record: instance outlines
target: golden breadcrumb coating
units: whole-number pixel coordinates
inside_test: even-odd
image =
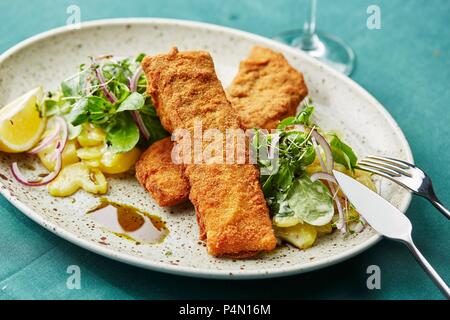
[[[282,54],[267,48],[255,46],[247,59],[241,62],[238,74],[233,81],[228,91],[228,97],[232,105],[238,113],[243,127],[248,128],[258,128],[271,129],[275,128],[281,120],[287,117],[295,115],[300,102],[307,96],[308,90],[303,78],[302,74],[291,66]]]
[[[184,169],[182,165],[174,164],[171,157],[172,143],[171,138],[167,137],[152,144],[141,156],[139,160],[136,164],[136,176],[139,182],[150,192],[157,203],[161,206],[174,206],[184,201],[188,198],[190,188],[188,180],[184,173]]]

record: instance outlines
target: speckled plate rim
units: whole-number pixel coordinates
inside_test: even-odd
[[[7,200],[28,217],[54,234],[83,248],[112,259],[142,268],[173,274],[202,278],[225,279],[253,279],[285,276],[307,272],[330,266],[348,259],[368,249],[382,239],[382,235],[376,234],[364,242],[343,252],[315,262],[311,262],[303,266],[294,265],[280,268],[276,270],[270,268],[247,271],[249,270],[236,271],[203,269],[190,267],[164,265],[148,260],[117,252],[79,237],[48,221],[15,197],[5,188],[0,188],[0,192]],[[90,21],[81,23],[81,28],[102,27],[131,24],[138,25],[156,24],[163,25],[176,25],[222,32],[261,42],[271,46],[278,47],[280,51],[287,51],[294,55],[298,55],[310,63],[322,68],[327,72],[332,74],[339,80],[346,83],[354,92],[364,97],[371,105],[375,106],[395,132],[400,140],[405,151],[406,160],[413,163],[413,156],[409,145],[402,131],[396,122],[386,109],[367,91],[351,79],[319,61],[312,58],[296,49],[270,39],[247,32],[211,24],[186,20],[155,18],[119,18]],[[17,44],[0,55],[0,65],[13,54],[37,42],[53,36],[74,31],[72,26],[64,26],[47,31],[31,37]],[[402,200],[398,208],[405,213],[411,201],[412,196],[409,192]]]

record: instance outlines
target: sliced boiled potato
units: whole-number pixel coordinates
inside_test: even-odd
[[[71,164],[78,162],[80,160],[77,155],[77,140],[72,140],[67,142],[62,154],[62,167],[65,167]],[[47,170],[53,171],[55,166],[55,161],[54,154],[57,142],[55,141],[40,152],[38,154],[40,160]]]
[[[138,148],[134,148],[128,152],[122,153],[114,153],[110,151],[106,151],[103,155],[100,161],[100,166],[99,168],[102,172],[110,174],[116,174],[125,172],[129,170],[136,162],[138,160],[141,153]]]
[[[275,232],[277,236],[283,240],[292,244],[300,249],[307,249],[313,245],[317,237],[317,232],[316,227],[306,224],[301,224],[301,223],[294,226],[286,228],[275,227]]]
[[[315,227],[318,234],[319,235],[331,234],[333,230],[332,225],[331,223],[330,223],[323,226],[317,226]]]
[[[354,178],[361,183],[370,189],[375,192],[377,192],[376,186],[375,185],[372,179],[372,174],[368,172],[361,170],[356,169],[354,174]]]
[[[275,215],[273,218],[273,224],[278,227],[284,228],[291,227],[303,222],[302,220],[292,215],[290,216],[285,216]]]
[[[81,188],[88,192],[95,194],[103,194],[107,192],[108,188],[107,182],[102,172],[96,169],[90,168],[83,162],[78,162],[63,168],[57,178],[48,185],[48,191],[52,196],[61,197],[69,196],[73,194]]]
[[[91,168],[91,172],[89,177],[90,179],[89,180],[85,179],[83,179],[82,184],[82,188],[86,191],[95,194],[104,194],[106,193],[108,189],[108,185],[105,177],[101,171],[94,169]]]
[[[141,153],[138,148],[134,148],[128,152],[122,153],[115,153],[111,151],[104,145],[98,145],[100,146],[88,147],[84,147],[77,150],[77,156],[83,161],[90,167],[97,168],[101,171],[108,174],[116,174],[125,172],[129,170],[136,162],[138,160]]]
[[[81,133],[77,136],[78,141],[82,147],[91,147],[100,145],[104,144],[104,143],[106,139],[106,133],[102,129],[94,127],[93,125],[89,123],[90,124],[84,124]]]
[[[92,160],[83,160],[83,161],[88,167],[93,168],[99,168],[101,166],[100,161],[100,159],[94,159]]]
[[[84,147],[83,147],[77,150],[77,154],[80,159],[85,160],[100,160],[105,152],[106,152],[106,146],[104,145],[98,145],[100,146]]]

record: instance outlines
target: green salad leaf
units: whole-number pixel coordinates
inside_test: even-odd
[[[140,64],[145,57],[146,55],[145,53],[141,53],[135,58],[135,62],[136,62]]]
[[[70,122],[73,126],[77,126],[87,122],[97,125],[100,125],[108,122],[116,113],[115,106],[105,99],[101,97],[95,96],[90,96],[88,97],[84,97],[80,99],[73,105],[71,110],[69,113],[68,118]]]
[[[74,126],[76,126],[83,124],[81,123],[87,122],[89,118],[88,115],[87,108],[88,98],[84,98],[79,100],[74,104],[73,104],[72,108],[70,112],[67,116],[68,122]]]
[[[144,107],[145,101],[145,99],[142,94],[135,92],[133,92],[122,102],[117,110],[117,112],[121,112],[129,110],[130,111],[140,110]]]
[[[331,149],[335,162],[339,163],[345,166],[347,169],[354,170],[357,164],[357,157],[351,147],[346,144],[334,133],[330,142]]]
[[[320,181],[312,182],[306,174],[296,180],[289,192],[287,200],[288,203],[293,212],[293,216],[299,220],[299,222],[305,222],[311,225],[318,226],[322,226],[328,224],[331,220],[334,214],[334,207],[332,197],[327,187]]]
[[[73,76],[61,82],[59,91],[49,93],[42,105],[41,112],[46,116],[60,115],[66,119],[69,129],[69,138],[74,139],[79,134],[83,123],[89,123],[106,131],[107,142],[113,152],[125,152],[130,150],[138,144],[144,147],[168,135],[162,126],[150,98],[146,93],[147,80],[142,73],[137,80],[135,92],[130,91],[130,80],[136,73],[145,54],[141,54],[134,59],[107,56],[92,58],[90,64],[80,66],[80,71]],[[141,136],[138,128],[131,116],[131,112],[139,112],[145,126],[150,135],[148,140]]]
[[[48,98],[49,99],[44,100],[44,102],[42,105],[41,110],[43,110],[43,112],[42,116],[45,117],[51,117],[51,116],[59,114],[59,101]]]
[[[86,86],[88,85],[89,69],[86,69],[84,65],[80,65],[80,72],[71,77],[61,82],[61,92],[64,97],[68,97],[73,99],[77,97],[82,96],[85,92]]]
[[[129,151],[135,147],[139,140],[139,130],[129,113],[120,113],[116,115],[113,123],[110,123],[106,129],[107,134],[106,136],[107,142],[110,146],[112,152],[118,153],[125,152]]]
[[[144,124],[150,134],[150,140],[146,143],[149,144],[164,138],[170,135],[163,127],[158,116],[154,107],[153,106],[150,98],[147,98],[144,106],[139,112],[141,113]]]
[[[311,118],[314,111],[314,106],[313,106],[309,103],[312,103],[310,101],[306,103],[304,109],[298,114],[296,118],[298,119],[295,121],[299,123],[297,124],[302,124],[304,125],[311,126]]]
[[[314,111],[314,107],[311,103],[311,101],[307,101],[304,106],[302,110],[300,111],[296,117],[290,117],[283,119],[277,127],[277,129],[282,130],[286,129],[288,126],[299,125],[304,125],[309,127],[312,125],[311,118]]]
[[[332,197],[327,187],[320,181],[312,182],[308,176],[305,174],[300,177],[295,178],[288,192],[277,192],[271,207],[277,210],[273,219],[276,226],[281,227],[289,227],[305,222],[311,225],[318,226],[322,226],[328,224],[331,220],[334,214],[334,207]]]

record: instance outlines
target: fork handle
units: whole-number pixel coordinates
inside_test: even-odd
[[[405,243],[410,250],[413,254],[416,259],[432,279],[436,285],[447,299],[450,300],[450,289],[448,286],[426,259],[417,248],[410,237]]]
[[[450,210],[449,210],[435,197],[431,197],[433,198],[429,198],[430,202],[446,217],[450,220]]]

